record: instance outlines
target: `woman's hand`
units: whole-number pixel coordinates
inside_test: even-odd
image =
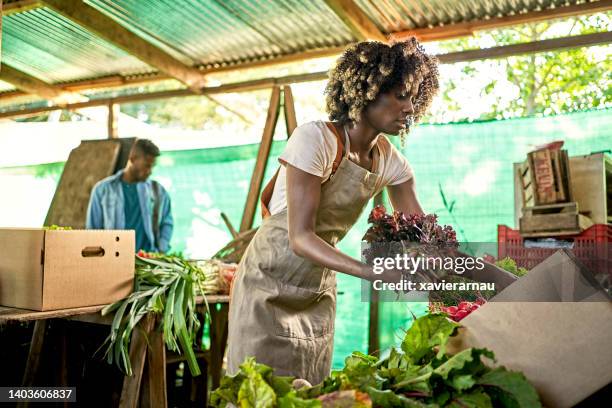
[[[416,192],[416,185],[414,177],[405,182],[400,184],[387,186],[390,200],[394,209],[402,212],[407,215],[410,214],[424,214],[423,210],[418,200]]]
[[[316,216],[319,207],[321,192],[321,177],[312,175],[286,163],[287,183],[288,227],[289,239],[291,248],[296,254],[313,262],[333,270],[361,278],[371,280],[372,273],[365,264],[344,254],[326,242],[315,234]]]
[[[364,265],[363,273],[365,277],[363,278],[372,282],[378,280],[382,281],[386,283],[397,283],[401,281],[403,277],[402,271],[396,268],[386,269],[381,273],[378,274],[373,272],[373,267],[369,265]]]

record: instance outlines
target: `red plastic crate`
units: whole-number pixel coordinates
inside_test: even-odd
[[[573,242],[574,247],[569,250],[588,268],[596,275],[608,273],[612,279],[612,225],[606,224],[595,224],[578,235],[560,237],[556,239]],[[509,257],[516,261],[517,265],[530,270],[558,250],[546,248],[525,248],[523,239],[520,234],[519,230],[512,229],[504,225],[498,225],[498,259]]]

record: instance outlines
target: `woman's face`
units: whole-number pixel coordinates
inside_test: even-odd
[[[394,87],[389,91],[385,93],[381,93],[367,106],[363,112],[364,118],[371,126],[380,132],[392,135],[397,135],[401,130],[406,128],[407,117],[414,115],[414,101],[415,97],[411,95],[404,85],[401,84]]]

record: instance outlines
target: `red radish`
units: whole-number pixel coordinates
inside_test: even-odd
[[[445,312],[449,314],[455,314],[460,309],[456,306],[450,306],[446,308]]]
[[[455,321],[458,321],[462,319],[468,315],[470,313],[466,310],[459,310],[455,315],[454,317],[458,320]]]
[[[458,308],[461,310],[468,310],[470,306],[470,302],[463,301],[458,304]]]

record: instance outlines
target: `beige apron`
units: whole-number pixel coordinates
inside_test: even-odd
[[[320,383],[330,373],[332,357],[334,325],[336,305],[336,279],[335,272],[315,264],[295,254],[289,247],[287,209],[265,218],[242,258],[232,287],[229,316],[228,373],[233,374],[239,370],[239,366],[247,357],[254,356],[257,362],[274,367],[276,375],[289,375],[305,379],[314,384]],[[315,230],[316,234],[331,245],[336,245],[356,222],[369,201],[375,194],[380,176],[367,170],[348,160],[348,150],[342,158],[343,144],[334,127],[330,126],[338,139],[339,163],[331,178],[322,184],[320,201]],[[372,168],[376,170],[376,154]]]

